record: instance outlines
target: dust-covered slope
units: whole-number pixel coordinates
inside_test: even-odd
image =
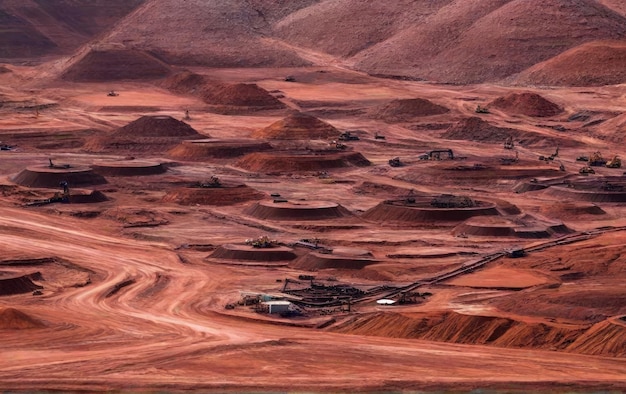
[[[355,58],[357,68],[373,74],[399,75],[450,83],[468,83],[494,81],[519,72],[537,63],[553,57],[566,50],[588,41],[602,39],[620,39],[626,36],[626,18],[592,0],[456,0],[419,24],[408,28],[386,41],[358,54]]]
[[[399,0],[388,2],[373,0],[348,1],[344,0],[327,0],[293,13],[279,22],[274,28],[276,35],[292,44],[315,49],[334,55],[345,57],[351,56],[369,47],[389,38],[409,24],[415,24],[452,0],[421,1],[409,0]]]
[[[57,0],[53,1],[43,0],[6,0],[0,2],[0,57],[5,62],[12,59],[35,58],[45,55],[56,54],[68,54],[97,35],[106,30],[141,4],[145,0]]]
[[[626,83],[626,40],[622,41],[594,42],[584,44],[563,53],[553,58],[529,68],[516,77],[514,82],[521,85],[558,86],[597,86]]]
[[[271,26],[274,21],[293,11],[311,4],[313,0],[272,1],[268,0],[254,1],[219,1],[189,0],[182,2],[175,0],[151,0],[125,19],[105,38],[99,43],[118,44],[150,51],[169,64],[201,65],[213,67],[254,67],[299,66],[309,64],[290,49],[286,49],[267,38],[271,30]]]

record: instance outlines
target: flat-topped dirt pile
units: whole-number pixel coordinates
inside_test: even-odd
[[[101,82],[121,80],[150,80],[164,77],[169,74],[170,70],[169,66],[146,52],[138,50],[120,49],[112,49],[110,50],[91,50],[81,58],[69,66],[62,74],[62,79],[74,82]]]
[[[468,235],[477,236],[500,237],[537,238],[548,238],[556,234],[561,235],[567,234],[572,232],[561,222],[549,222],[541,220],[530,215],[521,215],[517,217],[502,217],[488,216],[473,217],[465,221],[453,229],[453,235]]]
[[[205,138],[209,136],[200,134],[194,129],[186,123],[175,119],[169,116],[158,115],[156,116],[143,116],[132,122],[112,132],[101,135],[97,135],[88,140],[84,147],[89,151],[103,152],[110,151],[127,151],[161,153],[166,151],[174,147],[184,140]]]
[[[361,217],[366,220],[378,222],[384,224],[419,225],[439,223],[458,223],[474,216],[491,215],[499,215],[496,204],[472,199],[462,196],[417,196],[409,200],[405,199],[387,200],[366,211]]]
[[[549,117],[558,115],[564,112],[560,106],[535,93],[525,92],[523,93],[512,93],[496,99],[489,104],[489,107],[496,108],[510,114],[516,114],[534,117]]]
[[[259,152],[246,155],[237,162],[237,166],[251,171],[268,173],[272,173],[296,171],[319,171],[333,169],[352,167],[365,167],[372,164],[359,152],[349,152],[321,151],[323,152],[309,153],[305,152],[299,153],[294,153],[282,152],[278,153],[270,152]]]
[[[509,137],[519,138],[519,136],[525,133],[520,130],[509,128],[495,126],[479,117],[476,116],[467,118],[461,120],[447,129],[441,136],[443,139],[458,140],[466,140],[484,142],[496,142],[503,143]]]
[[[303,270],[316,271],[322,269],[336,269],[359,270],[371,265],[380,262],[370,256],[328,253],[312,252],[297,259],[288,265],[293,268]]]
[[[341,132],[333,126],[313,116],[301,113],[295,113],[264,128],[255,131],[250,135],[254,138],[274,140],[291,140],[334,139],[338,138]]]
[[[181,205],[210,205],[221,206],[232,205],[251,201],[260,200],[268,196],[246,185],[240,185],[224,185],[217,187],[203,187],[199,185],[193,185],[189,187],[182,187],[171,189],[167,193],[162,199],[163,202],[174,202]]]
[[[222,83],[212,80],[205,76],[186,71],[182,71],[166,79],[162,85],[170,91],[181,94],[192,95],[200,98],[208,104],[227,107],[245,107],[251,110],[283,109],[287,106],[272,95],[266,90],[253,83],[236,83],[232,84]]]
[[[271,220],[300,221],[317,220],[326,220],[352,216],[351,212],[344,207],[338,204],[329,202],[313,201],[274,202],[269,201],[262,201],[244,210],[246,214],[260,219]]]
[[[434,103],[426,99],[418,98],[413,99],[397,99],[374,110],[371,114],[373,118],[382,120],[388,123],[411,122],[423,117],[444,114],[450,111],[448,108]]]
[[[161,174],[166,172],[167,168],[162,163],[142,160],[120,160],[116,161],[100,161],[96,162],[91,166],[94,172],[106,176],[141,176]]]
[[[209,257],[212,258],[232,260],[236,260],[264,262],[289,261],[295,259],[297,256],[291,248],[283,246],[276,246],[259,248],[249,245],[224,244],[217,248]]]
[[[267,142],[253,139],[235,139],[231,140],[209,139],[195,140],[184,141],[169,151],[168,156],[175,159],[193,161],[200,161],[212,158],[229,158],[241,156],[251,153],[272,150],[272,146]]]
[[[23,186],[35,188],[52,188],[59,189],[61,182],[67,182],[70,187],[85,187],[106,184],[107,180],[102,176],[96,173],[90,167],[69,167],[31,166],[23,170],[11,179],[16,183]]]
[[[585,201],[597,203],[619,203],[626,202],[626,182],[621,177],[604,177],[600,178],[592,178],[570,182],[566,185],[556,185],[545,189],[544,193],[551,196],[560,198],[562,200]]]
[[[587,43],[567,51],[553,58],[529,68],[514,79],[514,83],[521,85],[550,86],[599,86],[626,83],[626,43],[622,41],[609,41]]]
[[[109,198],[105,194],[100,191],[94,190],[80,190],[72,189],[69,198],[69,203],[74,204],[86,204],[99,203],[109,201]]]
[[[8,307],[0,309],[0,330],[17,330],[24,329],[43,328],[47,326],[41,321],[17,309]]]

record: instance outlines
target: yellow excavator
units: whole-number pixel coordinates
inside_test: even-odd
[[[607,168],[621,168],[621,160],[616,154],[613,158],[606,162],[606,164],[605,164]]]

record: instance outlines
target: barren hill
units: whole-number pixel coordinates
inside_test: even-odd
[[[146,3],[131,15],[123,20],[101,43],[123,43],[129,47],[152,51],[168,64],[201,65],[212,67],[283,67],[308,65],[308,62],[302,59],[292,50],[275,45],[272,41],[265,38],[271,31],[271,22],[290,12],[311,4],[313,0],[283,1],[259,1],[253,6],[247,2],[235,1],[210,2],[202,0],[190,0],[183,3],[176,0],[153,0]]]
[[[44,0],[8,0],[0,2],[0,24],[4,27],[0,32],[0,58],[4,61],[20,58],[35,58],[43,55],[54,54],[68,54],[97,35],[108,29],[119,20],[141,4],[145,0],[118,0],[102,1],[80,0],[57,0],[53,2]]]
[[[315,117],[301,113],[295,113],[285,118],[275,122],[268,126],[252,133],[252,137],[266,139],[293,140],[320,139],[337,138],[340,133],[335,127]]]
[[[410,0],[398,0],[391,2],[384,2],[373,0],[360,1],[328,0],[316,4],[293,13],[276,24],[274,30],[279,37],[293,44],[318,50],[337,56],[348,57],[385,40],[397,33],[405,26],[410,23],[416,23],[453,0],[442,0],[423,2],[418,2]]]
[[[425,19],[423,23],[409,27],[391,38],[355,56],[355,67],[373,74],[399,75],[450,83],[472,83],[498,80],[553,57],[566,50],[588,41],[600,39],[623,39],[626,35],[626,18],[592,0],[565,1],[561,0],[481,0],[457,0]]]
[[[534,66],[523,72],[515,79],[515,83],[522,85],[557,86],[597,86],[626,83],[626,41],[611,41],[609,42],[597,42],[587,43],[567,51],[553,58]]]

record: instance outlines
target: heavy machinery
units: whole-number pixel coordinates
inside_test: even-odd
[[[381,140],[385,140],[386,137],[385,136],[380,134],[377,131],[374,136],[375,139],[379,140],[379,139]]]
[[[198,182],[195,186],[202,188],[218,188],[222,186],[221,182],[218,177],[214,176],[211,176],[211,177],[208,181],[204,182]]]
[[[589,166],[584,166],[579,170],[579,174],[584,175],[595,174],[595,170]]]
[[[398,167],[402,166],[402,162],[401,162],[399,157],[396,157],[392,159],[389,159],[388,164],[392,167]]]
[[[350,130],[345,132],[341,133],[339,137],[339,140],[344,141],[348,141],[357,140],[361,139],[358,136],[351,134]]]
[[[510,136],[505,140],[504,145],[504,149],[508,149],[509,150],[514,148],[514,144],[512,136]]]
[[[595,151],[589,158],[588,165],[591,166],[603,166],[606,164],[606,160],[604,159],[599,151]]]
[[[439,196],[432,199],[430,205],[436,208],[470,208],[476,206],[476,202],[470,198],[466,196],[458,196],[447,194],[443,194]]]
[[[441,154],[447,154],[448,158],[448,159],[452,160],[454,159],[454,155],[452,149],[441,149],[437,150],[433,150],[429,152],[428,153],[429,160],[441,160]]]
[[[107,96],[110,97],[115,97],[119,96],[119,94],[113,90],[112,90],[108,92]]]
[[[616,154],[613,158],[606,162],[606,164],[605,164],[607,168],[621,168],[621,160]]]
[[[26,206],[41,206],[50,204],[55,203],[70,203],[70,190],[67,181],[63,181],[58,185],[63,188],[63,192],[56,192],[53,197],[47,199],[41,200],[37,200],[26,204]]]
[[[246,244],[251,246],[255,248],[269,248],[274,247],[277,242],[276,240],[273,240],[268,237],[270,236],[265,235],[263,236],[259,236],[258,238],[254,239],[247,239],[245,242]]]
[[[485,107],[482,107],[479,105],[478,104],[475,110],[475,113],[487,114],[490,113],[489,109]]]

